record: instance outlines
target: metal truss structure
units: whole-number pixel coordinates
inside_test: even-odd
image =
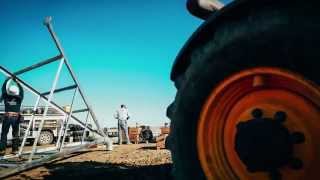
[[[37,97],[34,106],[33,105],[32,119],[28,124],[23,137],[18,154],[14,155],[7,155],[0,158],[0,178],[8,176],[45,163],[49,162],[54,159],[83,149],[98,143],[105,143],[108,150],[112,150],[112,143],[99,124],[98,120],[82,90],[74,72],[72,69],[59,40],[53,29],[51,22],[52,18],[50,17],[46,17],[44,23],[48,30],[60,54],[56,56],[20,70],[14,73],[9,72],[6,68],[0,66],[0,72],[4,74],[8,78],[15,78],[18,83],[26,90],[30,92]],[[19,77],[22,74],[47,65],[57,61],[58,61],[59,65],[55,75],[54,81],[52,83],[50,91],[41,93]],[[46,117],[48,116],[48,111],[49,107],[54,109],[63,115],[63,123],[59,129],[56,144],[45,148],[39,148],[38,143],[41,131],[44,125]],[[27,150],[25,148],[27,137],[31,130],[31,127],[34,122],[35,111],[37,110],[40,101],[45,103],[44,110],[38,130],[31,149]],[[76,122],[85,129],[83,132],[80,142],[72,143],[65,143],[67,131],[71,119]],[[69,105],[70,110],[66,111],[63,107],[54,101],[54,94],[74,90],[72,100]],[[61,88],[57,88],[57,84],[64,64],[67,68],[68,72],[72,78],[74,84]],[[76,94],[79,94],[85,105],[85,108],[73,110]],[[85,141],[85,131],[89,131],[100,137],[93,141]],[[84,119],[81,119],[75,116],[76,113],[82,113],[83,112],[87,113]],[[91,118],[96,128],[94,129],[88,125],[88,119]]]

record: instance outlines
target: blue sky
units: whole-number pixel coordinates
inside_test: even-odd
[[[133,117],[128,124],[132,125],[136,122],[151,125],[161,125],[168,120],[165,114],[167,105],[174,99],[175,89],[169,77],[172,64],[178,52],[189,37],[202,22],[189,14],[185,8],[185,0],[127,0],[115,1],[107,0],[75,1],[24,1],[0,0],[0,20],[1,24],[0,33],[0,64],[12,71],[16,70],[54,56],[58,53],[46,29],[42,24],[44,17],[49,15],[53,17],[54,28],[60,40],[84,90],[100,121],[105,126],[114,126],[117,122],[112,118],[114,111],[123,103],[127,105]],[[53,79],[57,63],[33,72],[20,76],[41,91],[47,91]],[[64,73],[58,86],[71,85],[71,80]],[[72,94],[68,94],[60,97],[62,103]],[[35,102],[26,100],[25,105],[31,105]]]

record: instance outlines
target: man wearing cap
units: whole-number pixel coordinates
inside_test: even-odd
[[[15,80],[15,79],[11,78],[5,81],[2,87],[2,94],[0,98],[0,102],[4,101],[5,109],[4,119],[2,125],[0,144],[0,154],[1,156],[5,155],[5,153],[7,142],[7,135],[9,131],[10,125],[12,128],[12,152],[13,154],[17,154],[19,146],[19,125],[21,116],[20,113],[21,104],[23,100],[24,94],[23,89],[19,83]]]
[[[126,142],[127,144],[131,144],[129,137],[128,132],[127,120],[130,118],[128,110],[126,106],[127,105],[122,104],[120,107],[120,109],[116,111],[115,116],[114,114],[115,119],[118,119],[118,130],[119,144],[122,144],[122,131],[123,129],[126,138]]]

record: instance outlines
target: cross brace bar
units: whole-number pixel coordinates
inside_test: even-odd
[[[103,131],[99,124],[96,116],[88,102],[86,97],[83,92],[73,70],[72,70],[70,65],[68,59],[65,54],[61,44],[57,36],[53,30],[52,23],[51,25],[52,17],[46,17],[44,23],[44,24],[47,28],[51,36],[54,41],[57,48],[62,55],[65,61],[66,66],[70,74],[74,81],[78,86],[79,93],[87,107],[88,107],[90,115],[91,115],[92,119],[97,127],[97,128],[101,135],[102,135],[105,137],[107,136]]]
[[[73,153],[78,152],[89,147],[94,144],[96,144],[95,142],[91,142],[79,146],[70,148],[71,149],[66,149],[62,152],[52,153],[54,154],[49,155],[46,157],[40,159],[34,160],[32,162],[24,164],[22,164],[14,168],[10,168],[6,171],[5,172],[1,172],[0,177],[0,179],[7,177],[20,172],[23,171],[49,163],[54,160],[60,157],[63,157],[69,154]]]
[[[43,99],[47,101],[48,101],[48,98],[45,96],[41,95],[41,93],[36,90],[32,87],[23,81],[15,75],[10,72],[2,66],[0,66],[0,70],[4,72],[7,76],[10,76],[16,78],[19,82],[20,83],[35,94],[39,96]],[[48,103],[51,104],[53,106],[66,114],[68,114],[62,107],[51,101],[51,102]],[[76,117],[72,115],[71,118],[75,120],[80,124],[83,126],[85,126],[85,123],[84,123]],[[99,131],[91,129],[93,128],[87,127],[90,131],[94,132],[104,137],[106,135],[104,134],[103,134]]]
[[[59,60],[60,59],[64,57],[61,54],[59,55],[46,60],[42,61],[38,63],[25,68],[18,71],[13,74],[18,75],[19,75],[32,70],[40,67],[55,61]]]
[[[81,109],[72,111],[73,114],[76,113],[86,112],[90,110],[87,108],[84,109]]]
[[[62,92],[63,91],[75,89],[77,86],[78,85],[73,85],[65,87],[58,89],[54,90],[54,93]],[[41,94],[44,96],[51,94],[50,93],[50,91],[46,92]]]

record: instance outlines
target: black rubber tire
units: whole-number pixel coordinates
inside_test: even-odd
[[[39,145],[47,145],[53,143],[54,139],[54,136],[52,132],[45,130],[46,131],[41,131],[40,136],[38,142]],[[44,141],[41,139],[45,138],[43,137],[44,135],[46,139],[49,139]]]
[[[190,53],[190,64],[187,70],[176,79],[178,89],[175,100],[167,109],[167,116],[172,120],[171,125],[172,130],[168,140],[168,144],[171,151],[174,164],[173,174],[177,180],[196,179],[206,179],[200,165],[197,154],[196,139],[198,118],[203,105],[207,97],[217,84],[222,81],[227,77],[242,70],[262,66],[283,68],[301,74],[306,78],[318,84],[320,83],[320,46],[320,24],[318,16],[313,16],[312,12],[307,12],[292,8],[285,11],[275,8],[271,14],[267,7],[266,9],[252,11],[248,15],[231,19],[215,28],[215,32],[212,36],[208,36],[208,42],[200,45]],[[216,176],[215,179],[222,179]]]

